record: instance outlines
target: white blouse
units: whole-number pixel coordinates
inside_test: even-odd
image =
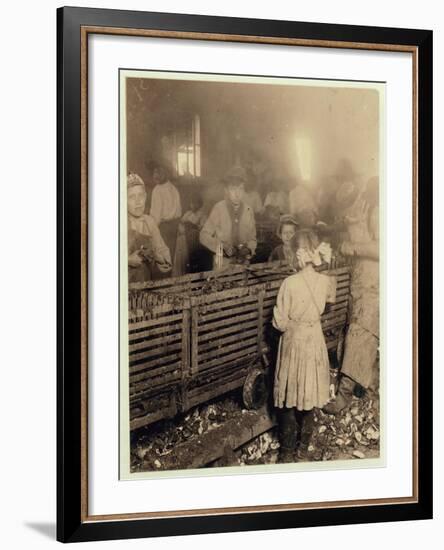
[[[180,196],[178,190],[171,182],[167,181],[167,182],[155,186],[152,192],[150,213],[158,225],[163,222],[180,218],[182,214]]]

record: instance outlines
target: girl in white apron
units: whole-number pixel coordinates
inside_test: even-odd
[[[298,273],[285,279],[280,287],[273,316],[273,326],[282,333],[279,344],[273,391],[274,403],[279,413],[279,434],[281,445],[281,461],[292,461],[295,449],[297,459],[305,459],[313,427],[314,407],[322,408],[330,399],[329,389],[330,383],[328,353],[321,325],[321,316],[327,302],[335,302],[336,278],[316,272],[314,266],[330,260],[331,252],[329,245],[319,242],[317,235],[312,230],[299,230],[292,241]]]

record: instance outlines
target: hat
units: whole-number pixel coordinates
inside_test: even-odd
[[[277,236],[280,237],[281,235],[282,226],[288,224],[294,225],[297,230],[300,226],[300,225],[294,216],[293,216],[289,214],[285,214],[287,215],[282,215],[279,220],[279,223],[277,229]]]
[[[341,183],[336,190],[334,200],[336,208],[343,209],[349,208],[356,200],[361,191],[361,186],[354,181],[350,180]]]
[[[225,186],[234,185],[242,185],[247,182],[247,178],[245,169],[239,165],[235,165],[227,172],[222,181]]]
[[[145,186],[144,182],[140,176],[135,173],[130,173],[127,177],[127,187],[128,189],[132,187],[138,186],[142,186],[145,187]]]

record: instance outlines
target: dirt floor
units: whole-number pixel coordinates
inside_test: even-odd
[[[379,456],[379,442],[380,438],[379,425],[379,400],[376,394],[369,394],[359,399],[354,397],[351,405],[335,416],[323,414],[322,410],[316,409],[315,418],[315,426],[305,461],[328,461],[352,459],[374,458]],[[279,463],[279,444],[277,436],[277,428],[273,429],[240,448],[239,464],[268,464]]]
[[[242,466],[279,463],[279,444],[275,419],[266,409],[259,411],[249,411],[243,408],[239,393],[234,392],[226,397],[195,408],[185,415],[141,429],[132,435],[131,456],[131,472],[137,472],[186,469],[203,467]],[[379,456],[379,398],[376,392],[368,391],[362,398],[354,397],[350,405],[336,416],[324,414],[319,408],[315,412],[315,426],[306,461],[324,461],[371,458]]]

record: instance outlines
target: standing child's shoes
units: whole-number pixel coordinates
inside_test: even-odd
[[[297,449],[295,453],[295,457],[297,461],[303,461],[307,460],[308,452],[308,444],[301,441],[300,441]]]
[[[298,443],[297,449],[295,455],[297,460],[300,461],[306,460],[308,455],[308,449],[313,431],[314,427],[314,409],[307,411],[301,411],[302,416],[301,425],[300,441]]]
[[[281,447],[279,450],[279,454],[278,463],[292,463],[296,462],[295,454],[295,450],[290,448],[285,447]]]
[[[298,425],[296,420],[295,409],[293,408],[284,408],[278,410],[278,431],[280,444],[279,457],[279,463],[288,463],[295,462],[294,454],[297,443]]]

